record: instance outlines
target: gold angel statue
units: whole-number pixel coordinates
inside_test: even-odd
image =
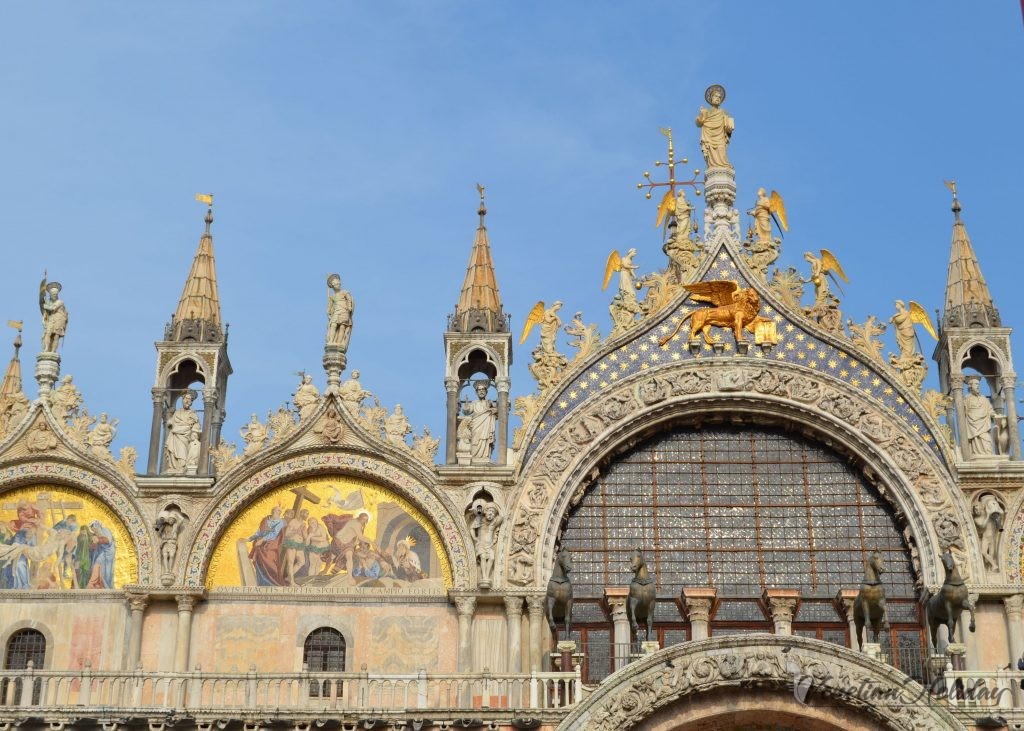
[[[916,339],[915,328],[917,324],[923,325],[927,332],[937,340],[938,336],[927,312],[920,304],[914,301],[909,301],[909,308],[900,300],[895,301],[896,312],[889,321],[893,324],[899,351],[899,356],[891,355],[891,360],[894,364],[908,362],[915,352]]]
[[[660,344],[664,345],[675,336],[686,321],[691,319],[690,341],[696,340],[698,333],[702,334],[705,342],[709,344],[713,342],[710,333],[711,327],[720,327],[731,328],[738,344],[743,338],[743,329],[753,333],[758,321],[766,319],[758,316],[760,308],[760,297],[754,288],[740,288],[736,281],[726,280],[713,280],[684,285],[684,288],[691,293],[693,301],[709,303],[716,306],[708,309],[698,309],[685,316],[677,325],[673,332],[661,339]]]
[[[757,243],[770,243],[772,239],[771,232],[771,223],[774,218],[781,231],[788,231],[788,222],[783,199],[777,191],[773,190],[769,197],[766,193],[765,188],[761,187],[758,191],[758,196],[754,207],[747,213],[754,218],[756,238]]]
[[[607,260],[603,281],[602,290],[606,290],[614,273],[619,272],[619,292],[625,297],[634,296],[634,273],[638,266],[632,262],[637,252],[635,248],[630,248],[625,255],[620,257],[618,250],[613,250]]]
[[[525,322],[520,341],[520,345],[524,343],[535,325],[540,325],[540,350],[546,354],[553,354],[556,349],[556,337],[561,324],[561,320],[557,313],[562,305],[562,301],[555,301],[549,308],[545,308],[545,303],[539,300],[532,309]]]
[[[804,256],[811,266],[811,275],[809,279],[802,280],[806,283],[812,283],[815,288],[815,302],[814,307],[824,307],[831,299],[835,299],[830,290],[829,279],[839,287],[836,275],[844,282],[849,283],[849,280],[835,256],[826,249],[820,249],[820,258],[807,251]]]

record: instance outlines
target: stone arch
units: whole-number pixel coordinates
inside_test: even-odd
[[[487,372],[478,367],[474,367],[472,356],[478,350],[483,356],[483,361],[493,369],[493,374],[488,373],[489,378],[494,379],[507,377],[506,369],[503,365],[503,360],[496,351],[485,343],[475,342],[469,344],[454,354],[451,364],[451,376],[462,378],[463,367],[468,366],[472,368],[472,372]],[[473,373],[467,372],[464,377],[468,378]]]
[[[814,371],[781,364],[743,366],[712,361],[677,369],[642,372],[618,384],[567,416],[545,437],[522,470],[517,493],[512,500],[512,528],[506,531],[503,573],[511,584],[542,586],[545,567],[550,564],[560,522],[571,506],[581,498],[590,477],[603,461],[649,432],[686,416],[728,417],[754,423],[787,423],[809,432],[814,439],[854,458],[868,478],[897,511],[919,547],[916,558],[921,582],[933,589],[941,584],[943,573],[938,560],[942,551],[952,544],[961,565],[969,564],[972,575],[980,575],[975,533],[964,528],[972,525],[967,507],[952,478],[932,449],[914,431],[904,428],[896,416],[874,406],[846,384],[823,380]]]
[[[998,366],[998,373],[985,375],[1004,375],[1012,372],[1006,354],[990,342],[986,342],[982,337],[967,339],[957,350],[954,364],[957,371],[962,371],[964,364],[971,359],[971,353],[976,347],[984,350],[989,360],[993,361]]]
[[[678,725],[663,728],[681,731],[708,727],[702,724],[736,708],[736,701],[754,689],[765,696],[771,693],[785,713],[808,722],[826,718],[830,707],[842,711],[835,716],[861,719],[864,727],[908,731],[924,728],[955,730],[966,728],[939,702],[924,702],[925,689],[897,669],[845,648],[796,636],[755,634],[708,639],[670,646],[628,666],[609,677],[562,721],[557,731],[615,731],[649,721],[662,710],[676,710]],[[793,682],[810,687],[801,701]],[[819,723],[804,728],[823,728]]]
[[[17,621],[6,627],[0,635],[0,652],[4,653],[4,662],[6,658],[6,653],[11,639],[17,632],[28,629],[39,632],[45,640],[45,656],[43,667],[38,669],[48,669],[52,667],[53,655],[55,647],[55,639],[52,630],[44,623],[37,620],[30,620],[26,619]]]
[[[153,544],[149,524],[140,505],[123,490],[93,472],[68,463],[48,460],[34,460],[17,464],[9,464],[0,468],[0,496],[7,491],[35,484],[47,483],[80,490],[89,494],[104,504],[121,522],[131,537],[137,560],[137,581],[140,585],[155,581],[155,569],[153,562]]]
[[[345,452],[318,450],[281,455],[277,461],[237,475],[219,487],[218,494],[197,519],[193,543],[189,548],[183,579],[186,586],[199,587],[204,585],[206,572],[214,550],[222,534],[236,516],[257,498],[275,488],[300,478],[333,475],[351,476],[371,480],[403,497],[423,513],[441,537],[451,567],[453,586],[457,588],[469,587],[473,573],[473,554],[467,528],[444,499],[437,495],[429,483],[421,482],[411,473],[371,455],[350,451]]]
[[[157,382],[160,384],[169,384],[171,378],[178,370],[184,362],[189,361],[195,364],[197,373],[202,376],[202,381],[204,385],[212,378],[212,374],[208,372],[210,365],[199,353],[187,351],[178,353],[161,367]]]
[[[356,638],[355,629],[347,617],[317,613],[304,612],[298,616],[295,637],[295,645],[296,659],[294,665],[296,670],[301,669],[305,641],[311,633],[320,628],[330,628],[341,634],[345,644],[345,667],[349,673],[355,670],[355,647]]]

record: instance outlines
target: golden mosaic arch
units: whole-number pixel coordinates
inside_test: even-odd
[[[369,480],[339,475],[296,480],[280,486],[261,496],[235,518],[220,537],[210,562],[206,582],[207,589],[233,587],[274,588],[409,590],[418,593],[443,593],[452,586],[451,566],[438,533],[428,519],[406,499]]]
[[[118,589],[137,582],[138,563],[135,546],[126,527],[107,505],[86,492],[51,484],[37,484],[0,493],[0,589],[24,590]]]

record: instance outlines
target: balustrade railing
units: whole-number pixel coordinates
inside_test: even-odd
[[[74,709],[94,709],[131,711],[140,716],[152,712],[224,711],[273,712],[398,711],[417,709],[446,710],[554,710],[571,707],[582,699],[583,689],[580,672],[537,672],[526,674],[498,674],[480,673],[440,674],[423,671],[407,674],[330,672],[266,673],[252,670],[246,673],[166,672],[139,671],[133,672],[94,671],[87,667],[79,672],[30,669],[0,671],[0,716],[4,709],[32,707],[33,712]]]
[[[955,671],[948,667],[943,675],[944,687],[942,691],[951,704],[968,709],[1007,709],[1024,707],[1024,694],[1021,690],[1021,682],[1024,682],[1024,672],[1007,670],[982,671],[978,670]]]

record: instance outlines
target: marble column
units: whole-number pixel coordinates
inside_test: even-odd
[[[445,464],[456,464],[456,452],[457,422],[459,406],[458,398],[459,379],[447,378],[445,382],[447,397],[447,409],[445,455]]]
[[[779,635],[792,635],[792,623],[799,601],[799,591],[792,589],[766,589],[763,594],[763,599],[771,614],[774,626],[774,634]]]
[[[520,673],[522,669],[521,629],[523,609],[523,596],[504,596],[504,602],[506,614],[508,650],[508,673]]]
[[[1020,434],[1017,413],[1015,387],[1016,375],[1002,376],[1000,381],[1007,419],[1007,426],[1009,442],[1010,458],[1017,461],[1022,459]]]
[[[214,415],[220,411],[218,401],[216,388],[209,386],[203,386],[203,415],[201,428],[199,464],[197,472],[198,476],[208,476],[210,472],[210,457],[211,433]]]
[[[472,625],[476,602],[476,596],[460,596],[454,598],[458,616],[458,672],[471,672],[472,666],[472,649],[471,645]]]
[[[840,590],[836,595],[834,601],[834,605],[838,611],[840,611],[847,621],[849,626],[850,648],[855,651],[859,651],[859,639],[856,632],[856,625],[854,619],[854,603],[859,592],[858,590]]]
[[[615,671],[629,663],[631,637],[631,631],[626,610],[626,603],[628,596],[628,587],[606,587],[604,593],[606,602],[613,621],[613,660]]]
[[[1004,609],[1007,625],[1008,648],[1009,652],[1011,669],[1016,669],[1016,663],[1024,654],[1024,594],[1015,594],[1003,598]]]
[[[710,635],[710,617],[716,598],[716,589],[708,587],[700,587],[696,588],[682,588],[682,601],[690,623],[690,640],[700,640],[707,639]]]
[[[954,409],[956,416],[956,441],[959,448],[961,459],[966,460],[970,457],[970,452],[966,442],[964,425],[966,420],[963,398],[964,375],[960,374],[951,377],[951,390],[953,398]]]
[[[127,671],[133,671],[139,666],[141,653],[144,612],[149,600],[148,596],[144,594],[129,594],[127,598],[129,606],[129,639],[128,650],[125,662]]]
[[[178,617],[173,671],[184,672],[188,670],[191,636],[192,616],[193,610],[198,600],[197,596],[186,594],[182,594],[175,597],[177,603]]]
[[[151,425],[151,432],[147,466],[147,474],[151,476],[157,475],[159,471],[162,447],[161,441],[166,390],[161,388],[153,388],[151,392],[153,403],[153,413]]]
[[[509,406],[509,396],[510,380],[506,378],[497,378],[496,385],[498,394],[497,405],[496,460],[496,464],[502,466],[507,465]]]
[[[526,596],[529,621],[529,641],[530,671],[539,672],[543,670],[543,629],[545,625],[544,612],[545,597],[538,595]]]

